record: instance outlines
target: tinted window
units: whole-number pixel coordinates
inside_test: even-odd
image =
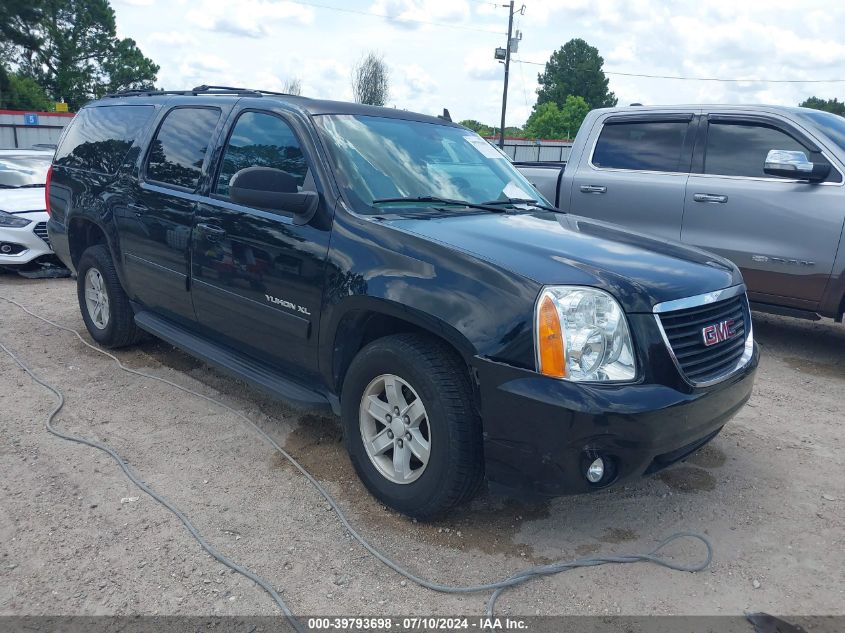
[[[270,167],[284,171],[292,175],[300,188],[303,184],[307,171],[307,165],[298,141],[290,127],[281,119],[268,113],[246,112],[239,117],[227,145],[217,183],[216,193],[228,196],[230,178],[239,170],[254,166]]]
[[[221,112],[215,108],[176,108],[167,114],[151,145],[146,172],[148,179],[193,190],[197,185],[208,146]]]
[[[671,172],[686,171],[686,165],[680,165],[685,137],[690,124],[686,121],[674,122],[656,122],[616,123],[606,125],[602,131],[595,148],[592,161],[595,166],[606,168]]]
[[[771,149],[802,151],[808,153],[805,147],[786,133],[770,127],[752,124],[711,123],[709,126],[705,159],[704,173],[722,175],[770,178],[763,171],[766,156]]]
[[[84,169],[111,174],[116,173],[136,138],[151,119],[154,113],[154,106],[104,106],[83,108],[73,119],[56,153],[55,164],[64,166]]]
[[[839,148],[843,152],[845,152],[845,117],[838,115],[822,111],[802,110],[801,116],[810,121],[829,137]]]

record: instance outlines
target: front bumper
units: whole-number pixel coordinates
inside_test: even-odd
[[[46,237],[46,226],[47,216],[46,212],[19,213],[14,216],[30,220],[30,224],[21,228],[0,227],[0,266],[12,266],[28,264],[39,257],[54,253],[48,242],[36,233],[36,229]]]
[[[748,364],[726,380],[707,388],[693,388],[678,384],[587,385],[552,379],[530,371],[478,358],[474,364],[479,381],[484,434],[484,447],[487,479],[493,484],[505,489],[548,496],[589,492],[657,471],[684,458],[712,439],[746,402],[751,394],[759,353],[756,346]],[[585,465],[596,456],[608,457],[615,471],[609,479],[597,485],[589,483],[584,474]]]

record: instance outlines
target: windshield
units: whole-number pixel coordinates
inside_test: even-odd
[[[328,146],[340,186],[356,210],[365,213],[378,213],[373,201],[395,198],[435,197],[479,203],[511,198],[530,199],[546,202],[501,152],[475,133],[463,128],[424,122],[373,116],[343,115],[321,115],[313,117]]]
[[[52,155],[45,154],[44,156],[14,155],[0,156],[0,188],[15,188],[20,187],[43,186],[46,181],[47,171],[51,163]]]
[[[830,138],[838,147],[840,151],[845,152],[845,118],[838,115],[822,111],[810,111],[808,112],[801,112],[801,116],[808,120]]]

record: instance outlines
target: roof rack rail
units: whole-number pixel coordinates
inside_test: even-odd
[[[201,85],[189,90],[126,90],[108,94],[102,98],[117,98],[139,96],[176,95],[180,96],[213,95],[261,96],[264,95],[287,96],[294,96],[287,93],[256,89],[209,85]]]

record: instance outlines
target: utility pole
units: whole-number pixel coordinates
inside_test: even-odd
[[[509,18],[507,38],[506,51],[504,62],[504,85],[502,102],[501,119],[499,142],[500,149],[504,149],[506,109],[507,104],[509,73],[509,68],[511,53],[511,41],[513,24],[514,8],[514,0],[510,0],[509,7]]]

